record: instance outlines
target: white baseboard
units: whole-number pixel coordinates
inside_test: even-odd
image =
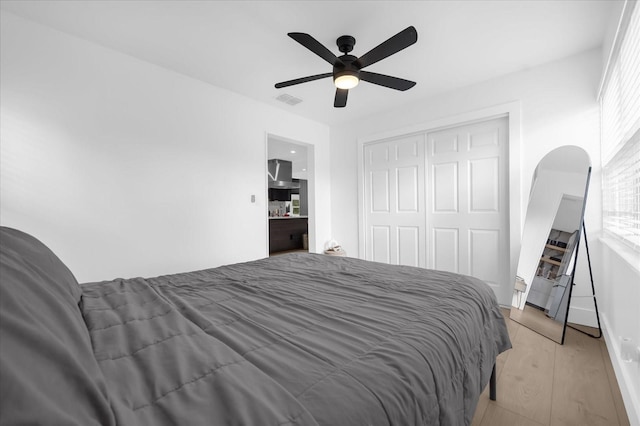
[[[578,307],[570,306],[569,313],[568,321],[572,323],[583,325],[596,328],[598,327],[596,313],[595,315],[595,310]]]
[[[640,426],[640,395],[633,385],[634,381],[633,372],[634,369],[640,369],[640,365],[637,363],[628,364],[621,361],[620,352],[620,344],[618,336],[612,335],[608,326],[607,318],[601,314],[601,321],[605,340],[621,393],[629,420],[631,426]]]

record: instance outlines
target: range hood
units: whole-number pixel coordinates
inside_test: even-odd
[[[275,189],[300,189],[300,182],[294,182],[292,178],[292,163],[291,161],[276,159],[268,160],[268,187]]]

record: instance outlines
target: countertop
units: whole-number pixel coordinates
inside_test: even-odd
[[[269,217],[270,220],[275,219],[308,219],[308,216],[277,216],[273,217]]]

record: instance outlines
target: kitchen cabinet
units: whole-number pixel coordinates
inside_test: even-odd
[[[303,249],[303,234],[308,234],[308,222],[307,218],[273,218],[269,219],[269,254],[289,250]]]
[[[292,190],[290,189],[284,189],[270,188],[268,189],[269,201],[290,201],[291,199]]]

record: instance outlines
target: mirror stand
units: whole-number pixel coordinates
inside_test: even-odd
[[[587,239],[587,234],[585,225],[583,220],[582,227],[586,253],[588,266],[592,292],[592,296],[594,304],[596,316],[598,327],[598,334],[596,335],[587,332],[579,328],[573,326],[567,323],[567,326],[588,336],[597,339],[602,337],[602,330],[599,315],[598,307],[596,297],[589,250]],[[571,277],[571,289],[575,285],[574,283],[575,267]],[[576,262],[579,249],[579,241],[576,250]],[[569,302],[567,305],[567,318],[568,316]],[[562,341],[564,342],[564,333],[563,331]],[[571,297],[571,291],[570,289],[569,300]]]

